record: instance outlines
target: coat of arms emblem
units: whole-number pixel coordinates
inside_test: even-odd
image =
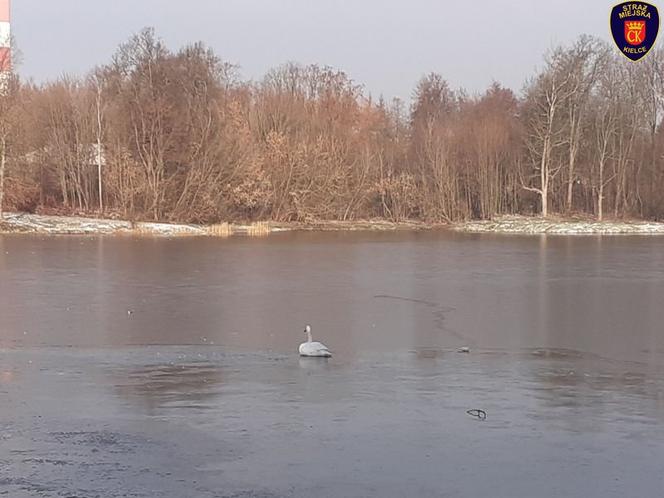
[[[638,61],[652,49],[658,33],[660,21],[657,8],[653,5],[643,2],[624,2],[613,7],[610,17],[610,25],[613,38],[621,53],[633,61]]]

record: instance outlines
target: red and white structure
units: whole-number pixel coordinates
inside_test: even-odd
[[[0,73],[5,74],[11,72],[11,39],[10,16],[10,0],[0,0]]]

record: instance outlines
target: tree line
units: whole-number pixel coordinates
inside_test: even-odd
[[[585,35],[546,54],[540,69],[517,94],[495,82],[480,95],[451,88],[442,75],[431,73],[418,82],[410,103],[373,98],[343,72],[326,67],[287,64],[270,71],[258,82],[240,80],[237,67],[223,61],[200,42],[173,52],[148,28],[121,45],[109,63],[94,69],[86,78],[65,77],[43,84],[22,81],[16,75],[4,77],[0,94],[0,210],[100,214],[117,217],[203,223],[230,220],[312,221],[375,218],[447,222],[507,214],[583,214],[598,217],[664,219],[664,138],[661,123],[664,99],[664,50],[655,51],[638,63],[629,62],[603,41]]]

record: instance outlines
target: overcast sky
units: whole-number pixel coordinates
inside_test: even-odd
[[[107,62],[117,46],[143,27],[152,26],[173,50],[191,41],[204,41],[223,59],[240,65],[243,77],[257,79],[269,68],[288,61],[329,65],[342,69],[374,95],[408,98],[416,81],[424,74],[433,71],[439,72],[455,87],[463,86],[471,91],[480,91],[495,80],[517,90],[541,62],[543,53],[555,45],[568,42],[585,32],[609,40],[608,15],[613,3],[605,0],[474,0],[187,0],[12,0],[12,30],[22,55],[20,74],[41,81],[64,74],[84,74],[96,64]]]

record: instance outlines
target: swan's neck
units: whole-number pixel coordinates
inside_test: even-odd
[[[308,338],[307,342],[311,343],[312,341],[312,336],[310,331],[305,332],[307,333],[307,340]]]

